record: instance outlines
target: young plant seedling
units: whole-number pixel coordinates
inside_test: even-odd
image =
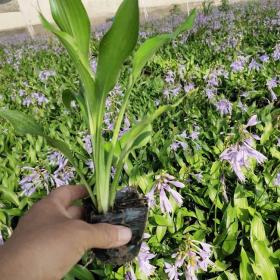
[[[49,145],[60,151],[76,169],[92,200],[99,213],[107,213],[109,209],[113,207],[120,178],[125,160],[132,151],[144,146],[148,142],[152,132],[151,123],[164,112],[177,106],[182,100],[173,105],[162,106],[149,116],[140,121],[119,139],[118,138],[124,116],[133,87],[141,75],[141,71],[151,57],[165,44],[176,38],[179,34],[191,28],[195,18],[195,9],[190,15],[172,34],[162,34],[148,39],[133,53],[138,38],[139,28],[139,11],[138,0],[124,0],[116,13],[112,26],[102,39],[99,46],[99,54],[96,74],[94,75],[90,67],[89,50],[91,30],[90,20],[81,0],[50,0],[52,16],[56,26],[48,22],[41,12],[40,16],[43,26],[57,36],[66,49],[78,71],[82,85],[83,91],[70,97],[76,99],[80,107],[85,122],[91,135],[94,147],[93,158],[95,169],[95,186],[90,185],[84,177],[77,164],[75,153],[62,141],[54,139],[48,136],[47,128],[43,128],[35,119],[20,112],[4,109],[0,109],[0,116],[11,122],[18,134],[30,134],[36,136],[43,136]],[[116,84],[125,60],[133,54],[132,67],[122,105],[116,121],[111,142],[106,141],[102,135],[102,128],[105,109],[105,103],[106,97]],[[111,169],[115,161],[116,173],[111,182]],[[113,162],[113,158],[118,159]]]

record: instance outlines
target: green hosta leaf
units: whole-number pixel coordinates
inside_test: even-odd
[[[167,227],[165,226],[157,226],[156,231],[156,235],[159,243],[160,242],[161,242],[165,235],[167,230]]]
[[[95,279],[91,272],[86,268],[80,265],[75,265],[72,269],[68,274],[67,277],[69,277],[69,279],[74,279],[89,280],[93,280]]]
[[[163,34],[147,39],[139,48],[134,55],[133,64],[132,76],[134,81],[139,77],[143,68],[146,64],[159,49],[165,44],[169,42],[173,39],[174,39],[181,33],[192,28],[194,21],[196,17],[196,11],[192,10],[190,15],[187,18],[176,30],[173,34]]]
[[[240,273],[240,276],[241,280],[251,280],[252,271],[249,259],[245,250],[242,247],[240,257],[241,257],[241,261],[239,269]]]
[[[263,134],[262,134],[260,142],[262,145],[266,143],[269,139],[273,131],[273,127],[271,122],[267,122],[269,123],[266,123]]]
[[[273,146],[270,150],[270,152],[272,156],[273,157],[279,160],[280,160],[280,151],[279,151],[274,147]]]
[[[152,216],[154,217],[157,224],[161,226],[165,226],[169,227],[173,226],[173,223],[172,218],[168,215],[163,216],[161,215],[156,215]]]
[[[134,130],[133,128],[131,129],[122,136],[119,142],[123,150],[126,147],[128,150],[128,146],[130,152],[136,149],[138,149],[144,146],[150,141],[152,132],[152,128],[151,124],[148,124],[143,130],[140,134],[136,135],[134,134]]]
[[[12,203],[13,203],[18,206],[19,204],[19,200],[16,194],[12,191],[2,186],[0,188],[0,194],[2,191],[3,195],[2,200],[7,200]]]
[[[226,275],[228,280],[238,280],[238,279],[235,273],[232,273],[228,271],[225,271],[225,275]]]
[[[86,11],[81,0],[50,0],[50,4],[51,8],[52,16],[54,20],[61,30],[62,31],[67,33],[72,36],[75,40],[79,48],[85,57],[88,57],[89,52],[90,32],[90,21]]]
[[[88,58],[84,56],[77,43],[73,37],[67,33],[59,30],[54,26],[48,22],[42,14],[39,14],[43,26],[48,30],[58,37],[58,38],[67,50],[71,58],[77,69],[81,79],[83,86],[85,90],[85,94],[87,106],[91,110],[93,110],[93,106],[95,103],[95,96],[94,92],[95,88],[94,78],[91,70],[89,64]]]
[[[133,63],[133,67],[132,74],[135,82],[139,75],[140,76],[142,69],[151,58],[158,50],[161,47],[172,39],[172,35],[168,34],[162,34],[146,40],[139,48],[136,52],[134,56]]]
[[[277,225],[277,230],[278,236],[280,239],[280,218],[278,218]]]
[[[196,11],[197,10],[193,9],[190,14],[187,18],[182,24],[178,26],[173,35],[173,37],[177,37],[180,34],[186,31],[191,29],[193,26],[196,16]]]
[[[132,52],[137,42],[139,29],[139,13],[138,0],[124,0],[118,10],[113,22],[112,26],[100,42],[99,55],[96,74],[96,85],[97,95],[100,95],[103,99],[103,95],[112,90],[116,83],[122,66],[124,62]]]
[[[256,213],[253,218],[253,219],[251,223],[251,226],[250,237],[252,243],[254,240],[267,241],[266,235],[264,227],[261,216],[257,213]]]
[[[273,264],[270,259],[271,255],[271,251],[267,246],[264,241],[254,241],[251,243],[255,254],[255,263],[253,267],[254,272],[262,278],[262,280],[278,280],[277,274]]]
[[[234,251],[237,243],[238,231],[238,225],[236,209],[230,205],[229,205],[225,213],[225,226],[223,230],[226,234],[226,238],[223,242],[222,248],[225,255],[231,255]]]
[[[10,122],[13,126],[17,134],[21,135],[30,134],[34,136],[42,136],[44,135],[44,131],[43,127],[38,124],[38,123],[33,117],[25,115],[26,114],[17,111],[11,110],[0,109],[0,116]]]

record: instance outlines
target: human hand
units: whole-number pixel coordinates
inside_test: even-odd
[[[82,208],[76,206],[72,206],[73,201],[84,197],[88,194],[84,187],[80,186],[65,186],[57,189],[50,193],[50,195],[33,205],[26,215],[21,218],[17,227],[11,237],[0,249],[0,270],[1,280],[15,280],[19,279],[24,280],[50,280],[61,279],[80,259],[87,249],[94,248],[112,248],[121,246],[129,242],[131,238],[131,230],[125,227],[106,224],[99,224],[91,225],[81,220],[82,214]]]

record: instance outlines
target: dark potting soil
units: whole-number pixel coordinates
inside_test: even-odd
[[[90,199],[87,199],[84,204],[85,206],[85,220],[89,223],[93,224],[98,223],[107,223],[115,225],[122,225],[128,227],[132,230],[132,240],[126,245],[112,249],[93,249],[93,252],[96,257],[105,263],[109,263],[115,265],[122,265],[133,260],[138,255],[141,245],[147,219],[148,211],[147,201],[146,198],[141,198],[137,191],[131,188],[126,188],[117,193],[115,204],[113,210],[103,215],[98,214]]]

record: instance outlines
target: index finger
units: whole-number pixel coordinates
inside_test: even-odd
[[[72,205],[73,201],[86,197],[88,193],[85,187],[80,185],[66,185],[68,186],[63,186],[56,189],[50,193],[48,198],[56,202],[60,205],[66,208]]]

